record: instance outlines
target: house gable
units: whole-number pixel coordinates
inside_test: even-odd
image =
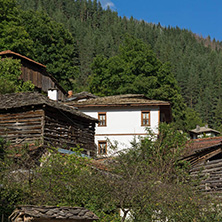
[[[21,78],[24,81],[31,81],[39,91],[42,91],[47,93],[49,89],[56,88],[58,91],[58,99],[63,101],[66,97],[67,93],[54,77],[46,71],[46,66],[33,60],[29,58],[9,50],[5,51],[0,52],[0,57],[5,58],[19,59],[20,60],[22,65],[21,69],[22,73]]]

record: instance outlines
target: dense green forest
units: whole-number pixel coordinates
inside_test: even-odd
[[[0,50],[11,49],[28,56],[46,65],[48,69],[60,82],[67,89],[72,89],[77,92],[83,90],[93,90],[90,83],[95,75],[91,65],[96,57],[98,62],[98,56],[108,59],[119,55],[119,51],[125,41],[126,35],[139,40],[146,44],[154,53],[163,65],[169,63],[170,71],[177,82],[174,86],[177,92],[182,95],[184,104],[177,105],[174,101],[173,109],[176,113],[177,119],[181,121],[178,126],[185,129],[194,128],[196,123],[207,123],[212,127],[220,130],[222,119],[222,54],[221,50],[222,42],[211,41],[210,37],[204,39],[187,30],[171,27],[164,27],[143,21],[139,21],[133,18],[120,17],[117,12],[107,9],[103,9],[97,0],[17,0],[17,6],[14,0],[0,0],[4,6],[7,2],[8,6],[0,7],[1,13],[7,19],[1,19],[0,24]],[[10,7],[14,10],[7,11],[4,7]],[[153,99],[158,99],[162,97],[153,97]],[[145,94],[150,95],[149,91]],[[128,93],[133,91],[127,90]],[[140,82],[144,81],[140,78]]]

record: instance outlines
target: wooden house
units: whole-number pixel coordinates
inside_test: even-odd
[[[8,94],[0,95],[0,136],[5,138],[10,141],[12,145],[17,145],[27,143],[36,143],[43,147],[50,146],[67,149],[79,146],[84,150],[83,153],[93,157],[96,152],[96,147],[94,142],[95,126],[97,120],[77,110],[62,103],[51,100],[41,94],[28,92],[26,93]]]
[[[12,213],[9,217],[9,222],[91,222],[95,221],[99,219],[94,213],[87,209],[82,207],[67,207],[45,206],[35,206],[30,205],[26,206],[18,206]]]
[[[67,95],[67,93],[54,77],[46,71],[46,66],[33,60],[29,58],[9,50],[5,51],[0,52],[0,57],[4,59],[4,58],[8,58],[17,59],[21,61],[21,66],[22,64],[21,71],[22,71],[21,78],[24,81],[31,81],[35,86],[37,91],[41,92],[42,91],[48,94],[48,90],[53,89],[57,89],[58,93],[58,100],[62,100],[61,101],[65,99]]]
[[[94,118],[98,118],[99,122],[96,126],[96,133],[95,138],[98,150],[98,154],[100,156],[113,154],[113,149],[112,151],[111,146],[117,144],[117,151],[127,149],[131,147],[131,143],[134,139],[138,140],[147,135],[147,127],[156,134],[158,134],[158,128],[160,122],[171,122],[171,110],[170,103],[165,101],[151,100],[141,94],[128,94],[126,95],[118,95],[114,96],[100,97],[75,101],[70,100],[65,103],[73,107],[78,107],[79,110],[90,116]]]
[[[222,137],[212,137],[210,138],[205,138],[193,140],[187,145],[185,154],[183,159],[190,162],[191,166],[190,174],[193,177],[200,179],[200,183],[199,187],[198,187],[200,191],[211,194],[215,194],[222,193]]]

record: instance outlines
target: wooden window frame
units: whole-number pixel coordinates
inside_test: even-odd
[[[100,140],[102,141],[98,141],[98,155],[107,155],[107,141],[105,140]],[[105,144],[105,153],[101,153],[101,144]]]
[[[148,110],[144,111],[141,111],[141,126],[150,126],[150,111]],[[145,113],[149,113],[149,119],[148,124],[143,124],[143,119],[144,121],[143,114]]]
[[[107,125],[107,116],[106,112],[98,112],[98,119],[99,121],[98,126],[101,127],[106,127]],[[100,115],[104,115],[105,117],[105,125],[101,125],[100,122]]]

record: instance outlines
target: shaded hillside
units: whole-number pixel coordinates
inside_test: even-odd
[[[172,67],[172,71],[178,82],[181,88],[181,92],[188,106],[199,112],[204,121],[209,123],[213,127],[219,127],[220,122],[217,118],[221,118],[220,111],[222,107],[221,96],[222,98],[222,66],[221,43],[217,42],[213,43],[198,38],[190,31],[178,28],[167,27],[163,27],[142,21],[139,21],[133,18],[119,17],[117,12],[114,12],[109,9],[104,10],[96,0],[75,0],[17,0],[23,10],[33,9],[34,10],[41,10],[48,13],[48,15],[56,21],[64,24],[69,30],[76,41],[79,55],[80,67],[80,74],[77,82],[86,87],[88,86],[88,77],[91,73],[90,65],[96,55],[101,54],[108,58],[112,56],[116,55],[119,46],[123,39],[124,34],[129,34],[144,41],[145,43],[149,44],[159,59],[163,62],[170,61]],[[213,50],[212,47],[218,50]]]

